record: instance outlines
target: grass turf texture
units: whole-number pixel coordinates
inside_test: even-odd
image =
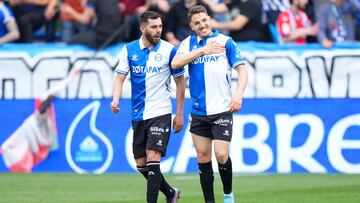
[[[30,202],[38,203],[61,202],[76,202],[113,203],[117,202],[136,203],[145,202],[146,185],[145,180],[140,174],[115,174],[93,175],[61,174],[14,174],[2,173],[0,176],[0,202],[6,203],[17,202],[15,203]],[[257,203],[308,203],[312,202],[317,203],[347,203],[360,203],[360,175],[328,174],[285,174],[280,175],[235,175],[233,181],[233,190],[236,198],[236,202]],[[183,174],[177,175],[165,174],[166,179],[173,185],[181,189],[181,197],[180,202],[185,203],[199,203],[203,202],[199,179],[197,174]],[[220,178],[217,174],[215,177],[215,190],[216,202],[223,202],[222,197],[222,187]],[[159,197],[159,203],[165,202],[164,196],[160,192]]]

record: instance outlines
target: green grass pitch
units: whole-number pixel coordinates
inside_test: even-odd
[[[117,202],[136,203],[145,203],[146,186],[145,179],[139,174],[114,174],[92,175],[62,174],[14,174],[2,173],[0,176],[0,202],[5,203],[21,203],[25,202],[42,203],[60,202],[99,203],[113,203]],[[360,175],[328,174],[280,174],[256,175],[235,175],[233,179],[233,189],[235,196],[236,202],[251,203],[360,203]],[[181,197],[179,202],[184,203],[202,203],[203,199],[197,174],[164,174],[169,183],[181,189]],[[215,190],[216,202],[222,202],[222,190],[221,181],[218,175],[215,175]],[[160,193],[158,202],[163,203],[165,202],[164,196]]]

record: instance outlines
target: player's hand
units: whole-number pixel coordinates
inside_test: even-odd
[[[231,101],[230,104],[229,108],[230,107],[229,111],[232,112],[236,112],[240,110],[242,106],[242,96],[234,96]]]
[[[220,44],[215,41],[209,41],[211,42],[207,42],[207,43],[203,48],[203,55],[219,54],[225,51],[225,47],[224,46]]]
[[[175,131],[175,133],[177,133],[182,130],[182,129],[184,125],[183,116],[176,115],[174,119],[173,120],[173,128]]]
[[[110,105],[111,110],[113,113],[117,113],[121,110],[120,109],[118,105],[118,102],[112,101]]]

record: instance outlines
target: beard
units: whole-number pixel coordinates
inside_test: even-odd
[[[161,39],[156,39],[152,36],[151,35],[151,34],[145,32],[145,37],[152,45],[156,45],[159,41]]]

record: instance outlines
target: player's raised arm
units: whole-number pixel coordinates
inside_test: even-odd
[[[248,77],[248,75],[245,64],[240,64],[235,67],[235,69],[238,74],[237,86],[236,91],[233,97],[232,98],[230,105],[230,112],[236,112],[240,110],[242,106],[242,100],[244,91],[247,83]]]
[[[185,53],[181,52],[182,49],[180,44],[180,47],[171,64],[173,69],[181,68],[182,67],[190,63],[199,57],[204,55],[217,54],[218,54],[225,51],[225,47],[219,44],[214,41],[207,43],[206,46],[196,49],[192,50],[191,52]]]

